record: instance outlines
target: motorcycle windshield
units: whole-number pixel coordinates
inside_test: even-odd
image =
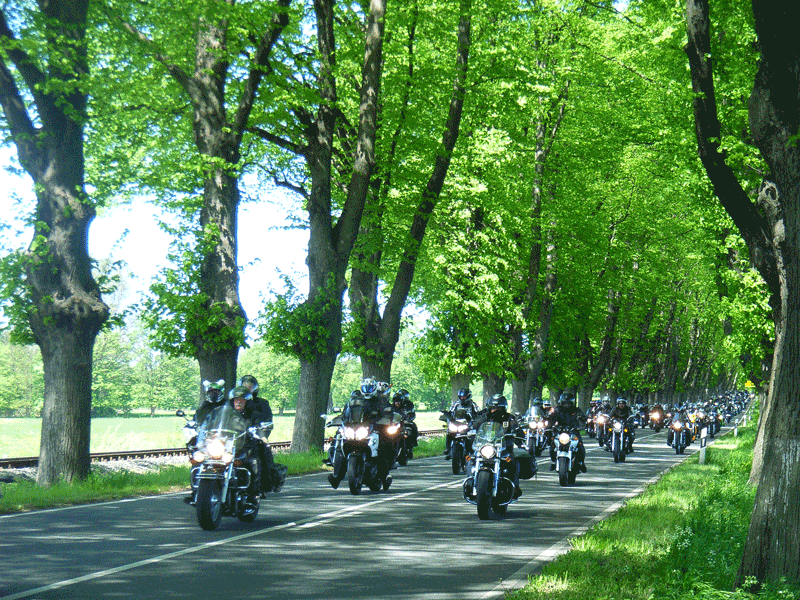
[[[504,432],[502,424],[497,422],[488,421],[481,424],[477,432],[474,444],[476,448],[486,444],[495,445],[497,441],[502,439]]]
[[[469,415],[468,410],[460,406],[453,410],[453,420],[467,420]]]
[[[218,438],[228,440],[237,438],[243,432],[247,429],[248,423],[233,407],[229,402],[211,411],[201,425],[198,434],[198,442],[201,443],[207,439]]]
[[[537,406],[535,406],[530,409],[528,417],[529,417],[529,420],[536,420],[536,421],[544,419],[544,412],[542,408]]]
[[[352,399],[349,404],[349,409],[343,420],[346,424],[357,423],[374,422],[378,416],[376,408],[373,403],[362,399]]]

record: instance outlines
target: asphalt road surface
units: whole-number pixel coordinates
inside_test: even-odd
[[[591,439],[586,438],[588,474],[580,474],[575,485],[561,488],[547,460],[540,460],[538,477],[520,483],[524,494],[502,517],[480,522],[475,506],[464,501],[461,492],[462,476],[454,476],[443,457],[412,460],[408,466],[393,471],[394,481],[389,491],[351,496],[345,482],[334,491],[323,474],[289,478],[282,492],[263,500],[258,518],[250,525],[226,516],[217,532],[203,532],[196,523],[194,509],[182,502],[183,493],[0,517],[0,598],[11,599],[241,599],[357,599],[450,600],[494,598],[519,587],[545,563],[569,549],[569,541],[609,515],[670,467],[700,448],[697,441],[681,457],[665,444],[666,433],[639,429],[634,453],[619,465]]]

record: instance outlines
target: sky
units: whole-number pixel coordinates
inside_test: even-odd
[[[274,201],[244,203],[240,206],[239,227],[240,298],[248,318],[252,321],[258,314],[271,290],[283,291],[280,273],[289,275],[299,290],[305,292],[307,287],[304,283],[307,273],[305,263],[308,241],[308,230],[284,229],[289,222],[287,213],[280,198],[273,198]],[[159,229],[158,224],[163,214],[151,204],[142,201],[133,206],[123,206],[103,210],[91,224],[89,234],[89,254],[98,261],[107,258],[126,261],[133,276],[127,280],[132,292],[132,302],[138,301],[138,295],[147,290],[152,278],[167,264],[166,256],[169,250],[170,236]],[[19,216],[21,205],[31,211],[34,201],[30,177],[18,177],[0,169],[0,216],[8,228],[0,227],[0,247],[27,247],[31,240],[32,231],[24,229]],[[0,148],[0,168],[13,162],[9,148]],[[16,197],[23,199],[21,204],[16,201]]]

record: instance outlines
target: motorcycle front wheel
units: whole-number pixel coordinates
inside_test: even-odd
[[[196,511],[198,523],[203,530],[212,531],[218,528],[221,522],[222,510],[222,481],[217,479],[201,479],[199,482],[196,501]]]
[[[479,471],[476,477],[476,481],[475,485],[477,502],[477,512],[479,519],[484,520],[489,519],[491,510],[491,506],[493,483],[493,473],[486,471]]]
[[[361,455],[352,452],[348,458],[347,476],[351,494],[356,495],[360,494],[363,482],[364,464]]]
[[[561,486],[567,486],[569,482],[568,460],[567,457],[559,457],[557,467],[559,482]]]

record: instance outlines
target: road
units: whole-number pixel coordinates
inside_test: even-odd
[[[586,438],[588,474],[579,475],[576,485],[562,488],[542,460],[538,477],[521,483],[524,494],[501,518],[480,522],[474,506],[463,501],[460,481],[441,457],[414,460],[396,471],[390,492],[350,494],[346,485],[332,491],[324,474],[290,478],[281,493],[263,500],[257,521],[248,525],[226,516],[219,531],[205,533],[196,524],[193,508],[182,503],[182,495],[167,495],[0,517],[0,599],[79,599],[200,598],[251,599],[273,598],[334,600],[355,599],[443,600],[493,598],[520,586],[545,563],[569,549],[569,541],[609,515],[674,464],[700,448],[694,443],[682,457],[665,445],[665,432],[638,430],[634,453],[619,465],[592,440]]]

